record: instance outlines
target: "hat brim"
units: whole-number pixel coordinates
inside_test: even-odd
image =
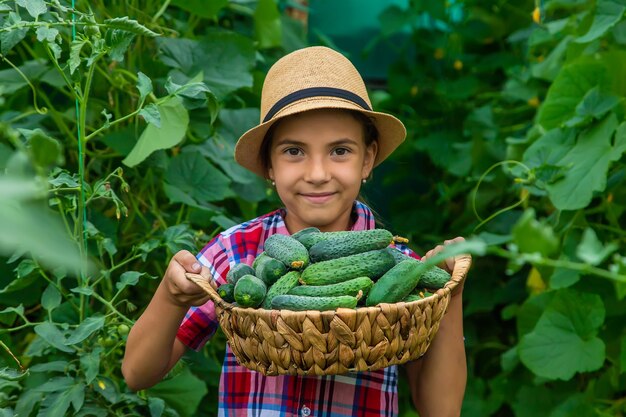
[[[315,109],[331,108],[354,110],[358,111],[370,117],[378,131],[378,150],[374,165],[378,165],[390,155],[406,138],[406,128],[400,120],[390,114],[366,110],[360,107],[351,101],[337,98],[321,97],[313,97],[298,101],[284,108],[270,120],[253,127],[240,137],[235,147],[235,159],[239,164],[263,178],[267,178],[267,173],[262,162],[261,148],[264,139],[271,126],[279,120],[291,115]]]

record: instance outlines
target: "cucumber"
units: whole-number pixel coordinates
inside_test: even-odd
[[[392,255],[396,261],[396,264],[402,261],[409,259],[415,259],[405,254],[397,248],[395,247],[388,247],[387,249]]]
[[[234,296],[234,289],[235,285],[230,283],[227,283],[220,285],[217,290],[217,292],[221,298],[225,301],[229,303],[231,303],[235,301]]]
[[[242,307],[258,307],[263,301],[266,295],[267,287],[263,281],[253,275],[245,275],[239,279],[234,288],[234,298],[238,305]]]
[[[278,279],[268,290],[263,303],[262,307],[266,309],[271,309],[272,307],[271,301],[275,297],[279,295],[286,294],[293,288],[298,285],[301,274],[299,271],[290,271]]]
[[[281,309],[297,311],[312,310],[323,311],[330,310],[334,310],[341,307],[346,308],[355,308],[357,304],[358,298],[353,296],[346,295],[331,297],[311,297],[285,294],[273,297],[272,304],[272,308],[280,310]]]
[[[328,260],[379,249],[385,248],[391,244],[393,240],[393,235],[388,231],[384,229],[371,229],[373,230],[354,231],[337,233],[332,236],[313,245],[309,250],[311,262],[316,262]]]
[[[294,239],[298,240],[305,235],[311,233],[321,233],[319,229],[315,227],[309,227],[301,230],[291,235]]]
[[[424,269],[423,265],[415,260],[406,260],[397,264],[381,277],[372,287],[367,297],[366,302],[366,306],[373,306],[382,303],[394,303],[402,300],[414,290],[420,280],[420,277]]]
[[[436,266],[433,266],[428,269],[424,271],[420,279],[420,286],[433,289],[438,289],[443,288],[446,283],[451,279],[451,275],[446,271],[441,268]],[[420,265],[423,261],[416,260]]]
[[[305,269],[309,262],[309,256],[308,251],[304,245],[292,237],[280,234],[274,234],[267,238],[264,245],[265,252],[271,257],[279,260],[284,263],[287,267],[295,269]]]
[[[401,301],[406,302],[410,302],[417,301],[422,299],[424,298],[419,296],[419,295],[411,293],[411,294],[408,295]]]
[[[252,264],[252,268],[256,271],[257,268],[260,263],[261,262],[269,256],[263,251],[255,258]]]
[[[270,286],[276,282],[279,278],[287,272],[287,268],[284,263],[276,259],[269,256],[270,255],[265,255],[262,260],[258,264],[256,270],[256,276],[266,283],[266,285]]]
[[[226,275],[226,279],[228,283],[235,285],[239,279],[245,275],[255,275],[254,269],[248,265],[243,263],[239,263],[232,266]]]
[[[392,255],[384,249],[381,249],[320,262],[312,264],[302,272],[301,282],[308,285],[325,285],[332,284],[363,276],[367,276],[374,280],[380,277],[395,265],[395,261]]]
[[[368,277],[358,277],[347,281],[326,285],[303,285],[297,286],[290,290],[288,294],[306,296],[320,297],[321,296],[334,296],[347,295],[356,296],[361,290],[364,296],[368,293],[374,282]]]
[[[420,284],[421,286],[433,289],[442,289],[446,282],[450,280],[451,276],[448,272],[436,266],[434,266],[424,272],[420,279]],[[411,257],[403,253],[396,248],[390,247],[386,249],[393,255],[397,264],[405,260],[413,260],[419,263],[423,261]]]

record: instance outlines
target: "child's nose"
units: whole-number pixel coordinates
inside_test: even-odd
[[[327,165],[325,160],[322,158],[311,158],[306,170],[305,177],[305,181],[313,183],[322,183],[326,182],[330,180],[330,172]]]

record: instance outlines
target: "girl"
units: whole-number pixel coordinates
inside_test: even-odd
[[[323,231],[362,230],[375,228],[374,216],[367,206],[356,200],[361,186],[373,171],[405,138],[406,132],[403,124],[393,116],[372,111],[364,83],[356,69],[343,55],[324,47],[311,47],[296,51],[280,59],[268,72],[262,91],[261,123],[244,134],[235,147],[235,158],[239,164],[270,180],[284,204],[283,208],[233,227],[217,236],[195,257],[187,251],[178,252],[171,260],[163,278],[150,303],[129,334],[122,369],[127,385],[134,390],[148,388],[161,380],[189,348],[199,350],[214,333],[218,325],[213,304],[199,287],[185,278],[185,272],[199,273],[218,285],[223,283],[231,265],[242,262],[250,264],[263,249],[265,240],[274,233],[291,234],[307,227],[316,227]],[[279,376],[268,377],[238,365],[228,346],[222,370],[219,393],[219,415],[305,416],[316,415],[361,416],[392,416],[398,413],[397,392],[398,370],[396,365],[377,371],[318,377]],[[420,359],[405,366],[414,403],[421,417],[459,416],[466,382],[466,369],[462,322],[462,283],[455,290],[436,337],[426,354]],[[442,266],[451,272],[455,261],[449,258]],[[440,251],[441,245],[425,254],[425,259]],[[399,250],[417,258],[408,248],[400,245]],[[459,237],[445,243],[464,240]]]

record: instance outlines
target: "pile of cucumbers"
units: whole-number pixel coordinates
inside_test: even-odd
[[[437,266],[426,268],[422,262],[404,254],[394,247],[393,242],[405,240],[395,237],[386,229],[376,229],[361,231],[322,232],[316,228],[306,228],[290,236],[275,233],[265,241],[264,251],[256,258],[251,266],[242,263],[234,265],[227,274],[227,282],[218,288],[218,294],[227,302],[243,307],[271,309],[304,310],[333,310],[340,307],[351,308],[404,301],[413,301],[432,295],[432,291],[443,287],[450,278],[450,274]]]

